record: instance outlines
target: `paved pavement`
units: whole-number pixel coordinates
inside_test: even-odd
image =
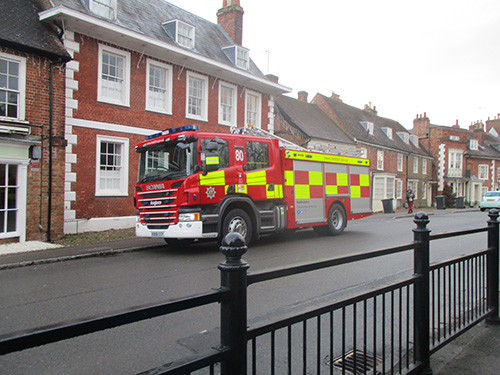
[[[431,366],[434,374],[443,375],[500,375],[500,324],[493,324],[486,322],[481,322],[451,343],[441,349],[431,357]],[[0,271],[26,266],[92,257],[104,256],[140,250],[149,247],[158,247],[165,246],[165,242],[161,239],[134,238],[125,240],[81,246],[67,247],[54,247],[49,244],[28,242],[24,244],[10,245],[0,245]],[[407,217],[412,217],[401,210],[391,215],[396,219]],[[457,213],[465,213],[471,210],[458,210]]]
[[[23,244],[16,244],[0,245],[0,270],[47,263],[50,263],[77,259],[110,255],[141,250],[145,248],[166,246],[164,239],[148,238],[134,238],[110,242],[68,247],[51,246],[42,242],[27,242]]]

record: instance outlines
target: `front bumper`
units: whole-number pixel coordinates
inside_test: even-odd
[[[192,239],[213,238],[217,238],[217,233],[203,233],[203,225],[202,221],[192,221],[180,222],[174,225],[170,225],[167,229],[150,229],[145,225],[140,223],[139,219],[137,219],[136,226],[136,236],[139,237],[166,238],[181,238]]]

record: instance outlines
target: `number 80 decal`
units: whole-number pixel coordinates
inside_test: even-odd
[[[244,157],[243,150],[235,150],[235,157],[236,161],[243,161],[244,159]]]

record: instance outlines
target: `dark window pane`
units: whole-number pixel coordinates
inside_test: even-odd
[[[17,105],[8,105],[7,108],[7,112],[6,116],[8,117],[17,118]]]
[[[5,208],[5,202],[6,194],[5,196],[6,190],[7,189],[3,188],[4,187],[0,188],[0,210],[6,209]]]
[[[9,209],[13,209],[17,208],[17,200],[16,198],[17,188],[10,188],[6,191],[8,191],[8,195],[7,197],[8,201],[8,205],[7,208]]]
[[[17,211],[7,211],[7,232],[14,232],[16,229],[16,225]]]
[[[8,185],[11,186],[17,186],[17,171],[18,167],[19,166],[10,164],[9,166],[8,164]]]
[[[0,164],[0,186],[5,186],[6,184],[6,168],[6,164]]]

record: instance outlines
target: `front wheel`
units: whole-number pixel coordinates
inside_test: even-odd
[[[328,227],[331,235],[337,235],[341,234],[344,230],[347,224],[347,216],[344,208],[340,203],[335,203],[329,208],[328,219]]]
[[[240,209],[233,209],[226,215],[223,222],[222,231],[222,238],[224,238],[226,234],[233,232],[241,234],[245,241],[247,245],[251,243],[252,237],[252,224],[251,220],[249,216],[244,210]]]

